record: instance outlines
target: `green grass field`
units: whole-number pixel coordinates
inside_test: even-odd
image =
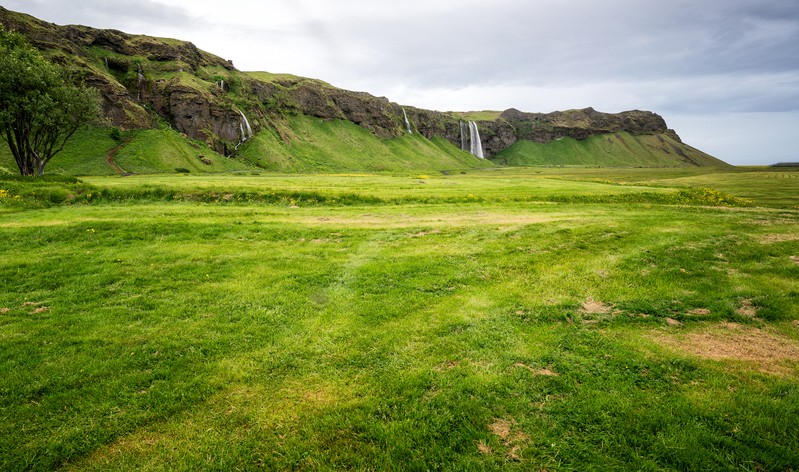
[[[799,173],[766,169],[633,169],[519,168],[440,173],[317,175],[252,174],[117,176],[39,179],[0,178],[0,470],[774,470],[799,470],[799,221]]]

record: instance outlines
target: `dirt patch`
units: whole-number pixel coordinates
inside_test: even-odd
[[[610,304],[603,303],[603,302],[594,300],[592,297],[583,302],[580,312],[586,314],[611,314],[614,310],[614,305]]]
[[[477,445],[478,450],[483,454],[488,455],[492,454],[492,450],[484,441],[480,440]]]
[[[798,265],[799,265],[799,256],[790,256],[791,261],[792,261]]]
[[[438,365],[433,368],[435,371],[440,372],[453,369],[461,365],[461,361],[455,360],[449,360],[439,365]]]
[[[754,318],[757,314],[757,309],[754,305],[751,299],[744,299],[741,301],[741,305],[736,311],[737,315],[745,316],[750,318]]]
[[[410,237],[415,238],[419,238],[424,237],[429,235],[440,234],[442,230],[433,230],[429,231],[421,231],[410,236]]]
[[[680,326],[682,323],[679,321],[675,319],[671,318],[666,318],[666,321],[669,326]]]
[[[490,432],[498,437],[503,441],[507,441],[511,434],[513,423],[510,421],[502,419],[496,419],[495,422],[489,425],[488,428]]]
[[[560,374],[549,369],[545,368],[537,371],[537,375],[545,376],[556,377],[560,376]]]
[[[698,316],[706,316],[711,314],[711,310],[702,308],[698,308],[687,312],[688,314]]]
[[[795,241],[799,241],[799,235],[795,234],[767,234],[769,235],[764,235],[759,238],[761,243],[766,244],[778,243],[785,242]]]
[[[522,448],[529,440],[529,436],[517,429],[515,420],[496,419],[492,424],[488,426],[489,431],[500,439],[504,446],[509,447],[508,458],[512,460],[520,460],[519,454]],[[490,450],[488,446],[484,446]]]
[[[44,307],[39,307],[33,310],[32,314],[38,314],[49,311],[50,309],[50,307],[42,306]]]
[[[0,308],[0,314],[6,314],[10,312],[12,310],[9,308]]]
[[[543,376],[556,377],[560,376],[560,374],[549,369],[550,368],[537,369],[522,363],[517,363],[513,365],[516,367],[523,368],[528,370],[537,376]]]
[[[734,323],[724,322],[708,327],[703,330],[682,335],[674,335],[660,336],[653,338],[659,344],[703,358],[719,361],[742,361],[751,365],[753,369],[761,372],[783,374],[792,370],[784,364],[799,361],[799,343],[787,337],[757,328]]]

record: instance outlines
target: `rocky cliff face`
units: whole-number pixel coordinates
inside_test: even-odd
[[[518,140],[523,140],[544,143],[566,137],[582,140],[595,135],[622,132],[628,132],[635,135],[669,133],[679,140],[675,132],[668,129],[662,117],[652,112],[635,110],[614,114],[598,112],[592,108],[578,110],[558,111],[550,113],[527,113],[514,109],[509,109],[501,113],[498,119],[492,122],[480,122],[481,129],[487,128],[484,144],[487,152],[493,155],[505,149]]]
[[[242,73],[234,68],[231,62],[200,50],[188,42],[132,35],[112,30],[101,30],[80,26],[59,26],[0,8],[0,24],[23,34],[47,56],[71,70],[90,85],[99,90],[105,115],[112,124],[124,128],[146,128],[163,119],[188,137],[206,142],[220,153],[229,154],[243,137],[243,113],[248,117],[255,131],[273,125],[289,114],[299,113],[326,119],[348,120],[368,129],[381,138],[393,138],[406,133],[402,106],[381,97],[339,89],[320,81],[297,77]],[[633,111],[607,115],[589,108],[553,113],[526,113],[513,109],[502,112],[496,120],[477,121],[486,157],[494,156],[520,139],[544,143],[564,137],[582,139],[599,134],[625,131],[635,134],[671,133],[661,117],[651,112]],[[443,137],[459,148],[462,141],[460,119],[456,115],[410,107],[404,107],[413,130],[428,138]]]

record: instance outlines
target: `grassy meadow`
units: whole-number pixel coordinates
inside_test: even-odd
[[[0,176],[0,470],[779,470],[799,470],[799,172],[764,169],[656,169],[516,168],[424,175],[347,174],[327,175],[240,174],[55,177],[35,181]]]

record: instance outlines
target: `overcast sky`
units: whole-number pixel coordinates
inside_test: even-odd
[[[79,24],[193,41],[200,48],[233,61],[238,69],[289,73],[321,79],[339,87],[368,92],[403,104],[444,111],[501,110],[512,107],[533,113],[591,106],[607,113],[639,108],[659,112],[687,143],[733,164],[769,164],[781,161],[799,161],[799,6],[799,0],[565,0],[544,2],[535,0],[411,0],[387,2],[378,0],[137,0],[1,0],[4,7],[60,24]]]

